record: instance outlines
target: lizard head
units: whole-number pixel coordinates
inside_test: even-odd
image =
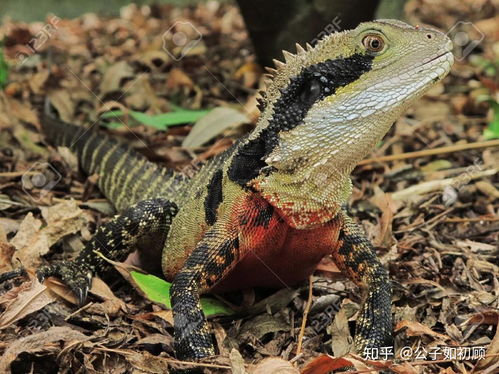
[[[302,190],[308,191],[306,200],[316,200],[319,210],[329,203],[336,206],[346,200],[350,192],[349,174],[358,162],[368,154],[384,136],[394,122],[409,105],[449,72],[453,62],[452,43],[446,35],[434,29],[410,26],[398,20],[380,20],[360,24],[356,29],[328,35],[314,47],[307,46],[307,51],[297,45],[297,54],[284,53],[285,63],[276,61],[276,67],[262,103],[263,110],[256,129],[241,148],[243,157],[253,157],[257,173],[246,173],[244,182],[266,194],[271,202],[274,195],[294,206],[316,204],[310,201],[306,204],[296,203],[299,199],[304,199]]]

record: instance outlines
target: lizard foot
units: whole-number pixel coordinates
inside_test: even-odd
[[[206,324],[204,316],[200,310],[198,311],[192,310],[188,311],[184,310],[183,313],[175,313],[174,309],[174,350],[178,359],[187,361],[196,360],[215,355],[215,352],[211,335]]]
[[[92,282],[93,272],[90,268],[80,263],[69,261],[63,261],[46,266],[44,266],[37,270],[36,274],[38,279],[41,283],[48,277],[53,276],[58,278],[73,291],[77,298],[79,306],[83,305],[86,299]]]

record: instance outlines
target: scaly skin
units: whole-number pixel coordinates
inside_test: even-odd
[[[179,359],[198,359],[215,353],[207,322],[200,307],[199,298],[201,293],[259,286],[275,286],[292,285],[306,278],[324,256],[331,255],[341,269],[362,288],[365,298],[357,323],[355,347],[361,354],[365,348],[391,345],[391,290],[387,272],[377,259],[373,248],[358,226],[346,213],[344,207],[351,192],[350,174],[355,165],[372,150],[407,106],[448,73],[453,62],[450,39],[438,31],[412,27],[400,21],[380,20],[359,25],[356,29],[331,35],[306,51],[299,47],[296,55],[285,53],[286,63],[277,62],[262,102],[262,114],[254,131],[227,151],[202,166],[192,177],[159,168],[117,141],[61,122],[47,114],[43,122],[48,138],[56,144],[68,146],[76,152],[85,171],[99,174],[98,186],[122,213],[100,228],[77,260],[44,267],[38,273],[41,279],[50,275],[62,277],[84,302],[93,273],[107,270],[107,264],[94,255],[95,249],[114,259],[123,259],[140,239],[152,236],[162,247],[162,265],[165,278],[172,281],[171,298],[174,316],[175,350]]]

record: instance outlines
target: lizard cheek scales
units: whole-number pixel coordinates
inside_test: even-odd
[[[171,298],[174,320],[175,353],[179,359],[191,360],[213,355],[215,351],[207,321],[201,309],[199,295],[208,291],[224,291],[259,286],[288,286],[306,279],[323,257],[330,254],[339,268],[365,292],[356,326],[355,348],[359,354],[367,347],[379,347],[392,345],[391,289],[388,273],[378,260],[374,249],[359,226],[348,215],[345,208],[351,189],[349,175],[358,160],[371,150],[409,103],[447,74],[452,63],[449,38],[437,31],[411,27],[401,21],[382,20],[359,25],[355,30],[330,35],[306,51],[299,47],[297,55],[285,54],[286,63],[280,63],[261,103],[262,112],[256,129],[247,137],[189,174],[162,169],[120,142],[77,126],[67,124],[46,113],[42,123],[49,140],[58,145],[71,146],[85,172],[99,174],[98,187],[121,213],[99,227],[76,260],[57,263],[39,269],[37,275],[42,280],[48,276],[58,276],[74,291],[81,303],[85,300],[94,272],[107,272],[111,267],[96,251],[113,260],[123,260],[132,249],[147,238],[162,246],[162,267],[165,278],[172,281]]]

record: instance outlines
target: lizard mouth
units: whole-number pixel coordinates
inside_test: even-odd
[[[448,57],[453,54],[452,53],[451,51],[446,51],[424,62],[420,65],[420,67],[431,63],[437,60],[448,60]]]
[[[438,75],[441,76],[445,75],[450,69],[452,65],[453,59],[453,55],[451,51],[448,50],[440,54],[425,61],[421,64],[416,67],[418,73],[420,73],[440,67],[444,69],[445,73]]]

